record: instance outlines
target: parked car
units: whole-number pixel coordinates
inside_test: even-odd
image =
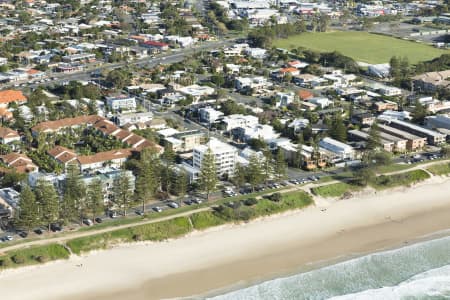
[[[167,205],[172,208],[174,208],[174,209],[179,207],[179,205],[177,203],[173,202],[169,202]]]
[[[50,230],[54,232],[60,231],[62,230],[62,226],[61,225],[56,223],[52,223],[50,226]]]
[[[102,218],[98,217],[96,217],[95,220],[96,223],[102,223],[103,222]]]
[[[140,216],[143,215],[143,211],[141,210],[137,210],[136,209],[135,214]]]
[[[152,209],[157,212],[162,212],[162,209],[160,207],[156,206],[157,207],[153,207]]]
[[[202,202],[202,200],[198,198],[194,198],[193,197],[192,202],[196,204],[201,204]]]
[[[5,236],[0,239],[5,242],[10,241],[14,240],[13,239],[13,237],[9,235]]]
[[[28,233],[24,231],[22,231],[18,233],[19,236],[23,238],[26,238],[28,235]]]
[[[92,220],[90,219],[83,219],[83,224],[87,225],[88,226],[92,226],[94,224]]]
[[[183,202],[187,205],[192,205],[193,203],[193,201],[188,199],[184,201]]]
[[[116,211],[110,211],[109,213],[109,217],[112,218],[117,218],[118,216],[118,215]]]
[[[40,228],[38,228],[34,230],[35,233],[39,235],[43,234],[44,231]]]

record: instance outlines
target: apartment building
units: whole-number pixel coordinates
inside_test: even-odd
[[[355,130],[349,130],[348,135],[349,139],[355,141],[362,141],[367,142],[370,138],[370,137],[369,133],[363,131]],[[394,142],[389,140],[384,139],[380,137],[380,142],[381,146],[385,151],[389,152],[393,152],[395,147],[394,146]]]
[[[179,132],[165,138],[166,145],[171,147],[173,151],[178,152],[183,152],[192,151],[196,147],[202,144],[205,140],[205,135],[203,131],[197,130],[190,130],[192,131]]]
[[[207,144],[194,147],[193,152],[193,167],[201,171],[204,155],[210,148],[215,158],[216,170],[218,176],[222,176],[226,174],[230,176],[234,174],[234,171],[238,152],[236,148],[228,144],[222,142],[215,138],[211,138]]]
[[[384,122],[390,126],[424,138],[427,140],[428,144],[434,145],[438,145],[446,142],[446,135],[437,132],[408,122],[396,119],[384,119],[383,117]]]
[[[355,150],[351,146],[331,138],[327,137],[319,141],[319,147],[326,151],[329,156],[333,158],[332,160],[334,161],[351,160],[355,158],[356,156]]]
[[[106,97],[106,103],[109,108],[114,111],[121,110],[127,110],[134,111],[136,108],[136,101],[135,97],[132,97],[124,95],[117,95],[119,96],[114,96]]]
[[[384,132],[390,135],[403,139],[407,141],[406,145],[406,149],[409,151],[414,151],[422,149],[426,144],[426,138],[418,136],[396,128],[383,124],[378,124],[378,128],[379,128],[381,132]]]
[[[228,131],[240,127],[250,126],[254,126],[258,124],[258,117],[252,115],[232,114],[234,115],[225,116],[222,121],[225,125],[225,130]]]

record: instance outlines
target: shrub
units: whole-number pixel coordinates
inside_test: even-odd
[[[11,260],[16,264],[23,264],[25,261],[25,257],[22,255],[18,254],[11,256]]]
[[[275,193],[271,195],[270,200],[277,202],[278,202],[282,200],[282,195],[279,193]]]
[[[257,198],[249,198],[245,200],[244,203],[247,206],[252,206],[258,203],[259,202],[255,199]]]
[[[40,255],[36,257],[35,256],[35,260],[40,263],[44,263],[49,261],[49,257],[44,255]]]

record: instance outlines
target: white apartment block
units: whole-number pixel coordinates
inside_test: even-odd
[[[224,115],[223,113],[210,107],[204,107],[206,108],[201,108],[199,111],[200,120],[209,124],[210,124],[215,122]]]
[[[136,108],[136,101],[135,97],[131,97],[124,95],[119,95],[121,96],[116,96],[106,97],[107,105],[110,109],[114,111],[119,110],[127,110],[134,111]]]
[[[258,123],[258,117],[251,115],[235,114],[223,117],[223,122],[225,123],[226,127],[225,131],[229,131],[235,128],[241,127],[252,126],[256,126]]]
[[[201,170],[202,166],[202,162],[205,154],[210,148],[215,157],[215,160],[217,175],[221,176],[225,174],[232,175],[233,176],[238,152],[236,148],[228,144],[222,142],[215,138],[211,138],[207,144],[198,146],[193,149],[193,167],[197,169]]]
[[[335,161],[342,160],[351,160],[355,158],[355,150],[350,146],[346,144],[331,138],[327,137],[322,139],[319,143],[319,147],[325,150],[331,154],[333,154],[334,158]]]

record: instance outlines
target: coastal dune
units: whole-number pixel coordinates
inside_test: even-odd
[[[3,299],[31,299],[155,299],[185,297],[221,291],[225,288],[237,288],[268,279],[318,267],[325,264],[387,248],[397,247],[423,239],[437,233],[445,235],[450,226],[450,197],[446,191],[450,191],[450,180],[435,177],[414,187],[362,194],[351,199],[338,201],[321,200],[317,206],[266,218],[241,225],[227,225],[200,232],[195,232],[183,238],[157,243],[143,243],[123,245],[107,250],[44,265],[4,271],[0,276],[0,290]]]

